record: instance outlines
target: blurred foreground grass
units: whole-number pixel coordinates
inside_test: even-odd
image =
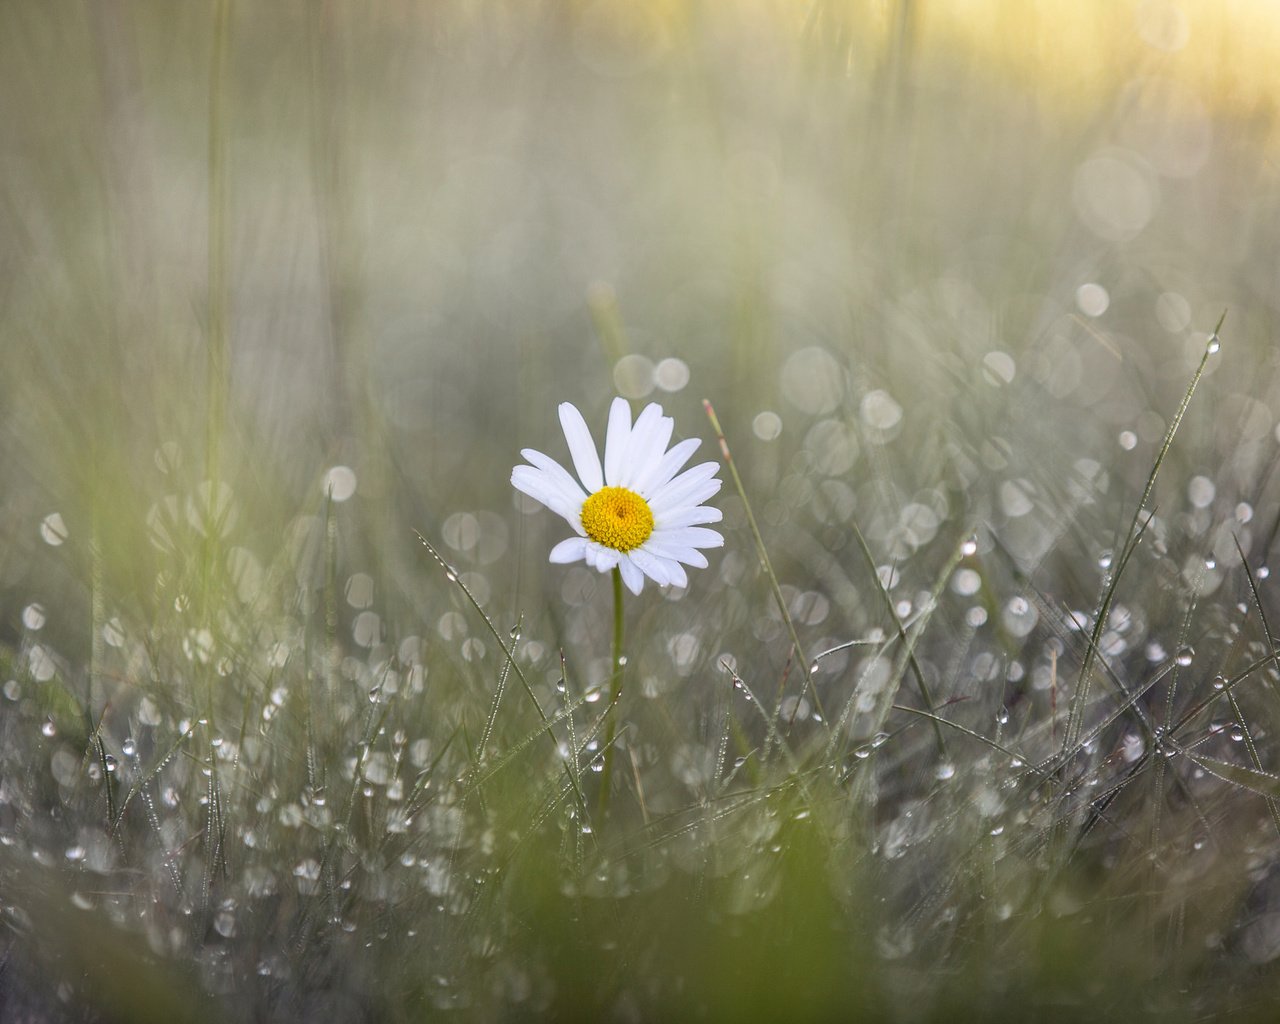
[[[1278,521],[1276,16],[1250,3],[310,4],[208,4],[6,4],[0,15],[0,860],[0,1017],[37,1020],[682,1019],[1275,1019],[1280,917],[1273,550]],[[715,401],[803,649],[795,651],[753,547],[741,498],[725,490],[726,551],[683,592],[648,590],[628,607],[628,666],[609,819],[595,820],[611,623],[606,578],[545,563],[558,528],[507,486],[522,445],[564,456],[553,408],[571,399],[598,425],[613,394],[664,403],[682,434],[711,438],[698,399]],[[414,538],[415,528],[444,554],[447,574]],[[1196,379],[1168,457],[1159,456]]]

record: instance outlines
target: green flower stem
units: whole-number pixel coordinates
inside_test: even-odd
[[[612,673],[610,683],[609,704],[607,710],[609,717],[605,742],[603,767],[598,807],[598,818],[603,819],[607,810],[611,786],[612,767],[618,716],[618,705],[621,698],[624,661],[623,656],[623,583],[619,567],[612,570],[614,609],[614,622],[612,660]]]

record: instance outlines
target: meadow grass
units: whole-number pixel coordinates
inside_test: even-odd
[[[1151,2],[1010,14],[1004,38],[965,36],[958,5],[455,4],[216,3],[7,7],[1,12],[0,375],[0,1018],[19,1020],[882,1020],[1275,1019],[1280,940],[1276,610],[1269,565],[1279,528],[1275,100],[1247,71],[1269,66],[1269,25]],[[615,394],[659,402],[722,468],[725,548],[681,590],[646,589],[617,608],[607,575],[546,563],[558,527],[507,483],[522,446],[564,457],[554,407],[573,400],[594,426]]]

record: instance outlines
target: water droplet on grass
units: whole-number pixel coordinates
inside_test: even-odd
[[[214,922],[214,928],[217,933],[225,938],[230,938],[234,936],[236,931],[236,919],[233,911],[225,908],[215,915]]]
[[[356,473],[348,467],[340,465],[331,468],[327,471],[322,479],[322,491],[336,503],[344,502],[353,496],[357,487]]]
[[[68,536],[67,527],[60,513],[52,511],[42,519],[39,530],[42,540],[50,546],[58,546],[65,542]]]

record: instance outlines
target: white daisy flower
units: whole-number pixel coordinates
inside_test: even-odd
[[[602,467],[596,446],[581,413],[569,402],[559,405],[559,417],[578,479],[549,456],[528,448],[520,453],[531,464],[514,467],[511,484],[563,517],[578,535],[558,543],[550,553],[550,562],[563,564],[581,561],[603,573],[617,568],[631,593],[640,594],[645,575],[660,585],[688,586],[683,564],[703,568],[709,564],[699,548],[721,547],[723,535],[701,525],[721,521],[720,510],[700,504],[718,492],[722,482],[714,477],[719,465],[710,461],[679,473],[700,443],[697,438],[682,441],[667,450],[675,424],[656,403],[647,405],[632,424],[629,402],[615,397],[610,410]]]

